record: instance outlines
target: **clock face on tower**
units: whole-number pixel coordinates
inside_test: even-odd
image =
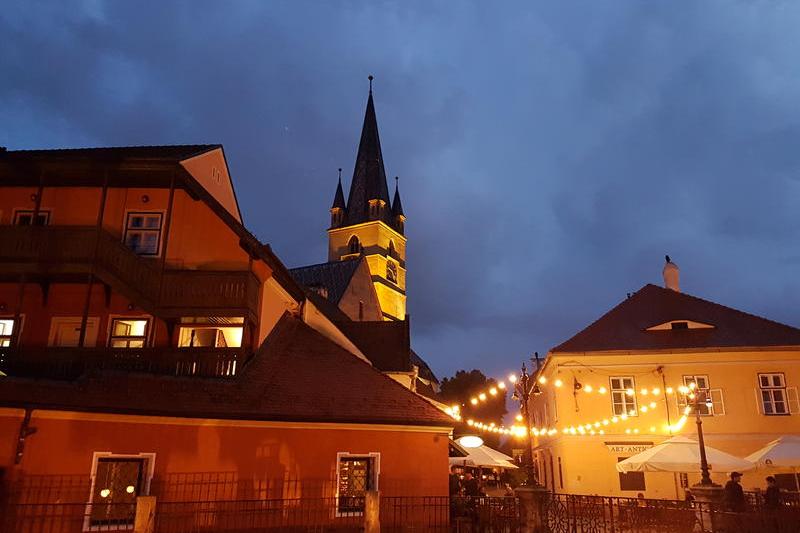
[[[386,279],[394,283],[397,283],[397,265],[391,260],[387,260]]]

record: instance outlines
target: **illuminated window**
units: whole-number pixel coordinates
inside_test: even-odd
[[[124,239],[124,243],[137,254],[142,255],[158,255],[159,251],[162,221],[162,213],[156,212],[130,212],[127,216]]]
[[[393,261],[389,260],[386,266],[386,277],[389,282],[397,283],[398,276],[397,273],[397,265]]]
[[[621,415],[636,416],[638,412],[636,401],[635,383],[633,377],[610,377],[610,387],[613,415]]]
[[[194,318],[184,318],[180,327],[178,347],[201,347],[234,348],[241,347],[242,343],[244,319],[240,317],[198,317]]]
[[[144,454],[137,456],[117,456],[109,454],[96,454],[93,468],[91,496],[84,530],[109,529],[129,529],[134,522],[137,496],[147,495],[149,489],[149,482],[152,472],[153,454]]]
[[[7,347],[11,345],[14,329],[14,320],[7,318],[0,318],[0,347]]]
[[[14,224],[24,226],[36,225],[39,226],[48,225],[50,221],[50,210],[40,210],[37,215],[34,210],[17,210],[14,214]]]
[[[356,254],[361,252],[361,245],[359,239],[354,235],[349,239],[348,243],[349,253]]]
[[[109,346],[113,348],[143,348],[146,343],[148,325],[149,321],[147,319],[113,318],[111,324],[109,342]]]
[[[350,515],[363,513],[366,491],[377,490],[378,486],[379,460],[379,453],[360,455],[345,453],[338,453],[337,458],[337,513]]]
[[[762,410],[764,415],[786,415],[790,414],[787,398],[787,390],[783,373],[770,373],[768,374],[758,374]]]
[[[693,393],[690,388],[690,392],[685,394],[681,393],[678,396],[678,403],[680,407],[684,407],[688,404],[694,406],[694,400],[689,398],[689,394],[699,395],[699,401],[697,405],[700,415],[704,416],[708,416],[712,415],[714,411],[712,402],[706,402],[705,398],[711,399],[711,392],[710,390],[708,376],[704,375],[685,375],[682,377],[684,386],[689,387],[694,383]]]

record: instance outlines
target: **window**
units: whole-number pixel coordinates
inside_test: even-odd
[[[96,453],[93,461],[92,484],[88,511],[83,530],[94,530],[110,528],[116,529],[120,526],[126,529],[133,524],[136,510],[136,497],[148,494],[155,454],[142,454],[135,456],[121,456],[105,453]]]
[[[398,276],[397,273],[397,265],[392,261],[388,259],[386,267],[386,277],[389,282],[397,283]]]
[[[349,254],[357,254],[361,252],[361,247],[359,239],[354,235],[349,239],[348,244]]]
[[[786,415],[790,414],[787,398],[787,392],[784,375],[783,373],[772,373],[768,374],[758,374],[762,412],[766,415]]]
[[[619,476],[620,490],[625,491],[645,491],[646,489],[644,472],[637,472],[621,473],[620,471]],[[618,457],[618,463],[628,458],[626,457]]]
[[[377,490],[378,486],[379,462],[379,453],[371,453],[363,455],[345,453],[337,453],[337,514],[359,514],[363,512],[366,491]]]
[[[671,330],[689,329],[689,327],[688,322],[682,321],[684,322],[672,322],[671,325]]]
[[[0,347],[7,347],[11,346],[12,341],[14,332],[14,320],[10,318],[0,318]]]
[[[178,347],[205,347],[228,348],[238,348],[242,346],[243,329],[244,321],[243,317],[189,317],[181,319]]]
[[[621,415],[625,414],[629,416],[636,416],[638,412],[636,403],[635,384],[633,377],[611,377],[610,382],[612,409],[614,415]]]
[[[689,398],[689,394],[701,393],[698,404],[699,412],[701,416],[709,416],[714,414],[713,405],[711,401],[712,395],[710,390],[708,377],[705,375],[684,375],[682,378],[684,386],[690,388],[690,392],[686,393],[680,393],[678,397],[678,403],[680,407],[684,407],[688,404],[694,406],[694,399]],[[691,391],[692,383],[694,383],[694,393]],[[710,401],[704,401],[703,395]]]
[[[28,226],[33,225],[41,226],[50,224],[50,210],[39,210],[38,214],[33,210],[17,210],[14,214],[14,225]]]
[[[396,249],[393,240],[389,240],[388,254],[389,256],[395,258],[397,257]]]
[[[160,240],[162,221],[162,213],[150,212],[129,212],[127,216],[124,238],[124,243],[136,253],[140,255],[158,255],[160,246]]]
[[[134,319],[128,318],[113,318],[111,321],[109,342],[109,346],[113,348],[143,348],[146,343],[147,332],[149,320],[138,318]]]

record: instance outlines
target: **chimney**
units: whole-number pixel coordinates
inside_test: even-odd
[[[669,255],[665,255],[666,263],[662,272],[665,287],[674,291],[680,292],[680,282],[679,280],[680,276],[679,267],[671,261]]]

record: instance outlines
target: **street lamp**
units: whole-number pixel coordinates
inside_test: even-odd
[[[534,454],[533,450],[534,448],[531,419],[529,404],[529,400],[532,395],[535,396],[541,393],[536,382],[528,373],[525,364],[523,363],[520,377],[514,384],[514,393],[512,398],[520,402],[521,411],[524,421],[528,445],[524,457],[527,478],[523,485],[534,486],[539,486],[533,460]]]
[[[708,407],[711,401],[707,391],[703,390],[694,391],[695,387],[690,387],[694,396],[692,405],[695,412],[700,457],[701,477],[700,486],[706,486],[710,487],[715,486],[710,477],[710,471],[707,459],[700,410],[701,403]]]

